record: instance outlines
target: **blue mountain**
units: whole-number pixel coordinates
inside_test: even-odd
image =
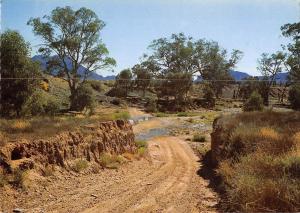
[[[47,62],[52,58],[56,58],[58,56],[51,56],[51,58],[46,58],[43,56],[41,55],[37,55],[31,58],[33,59],[31,60],[39,62],[41,67],[42,71],[46,71],[47,67]],[[94,72],[90,74],[87,79],[94,80],[114,80],[115,78],[115,76],[114,75],[108,76],[105,77]],[[78,71],[77,71],[79,75],[83,75],[87,69],[83,66],[79,66]],[[65,61],[67,65],[68,69],[72,69],[72,63],[71,59],[67,58],[66,57]],[[57,75],[58,70],[52,70],[51,73],[55,75],[56,73]]]

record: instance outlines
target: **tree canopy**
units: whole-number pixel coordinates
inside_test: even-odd
[[[71,109],[75,106],[72,102],[72,100],[76,92],[77,87],[93,72],[97,70],[110,68],[116,64],[115,60],[108,56],[109,52],[105,45],[100,38],[100,31],[104,28],[105,24],[92,10],[83,7],[77,10],[74,10],[69,6],[63,8],[59,7],[55,8],[50,15],[43,16],[43,19],[39,18],[31,18],[27,23],[33,27],[33,31],[35,35],[41,37],[43,42],[39,48],[39,52],[46,57],[49,57],[52,53],[58,57],[52,57],[48,63],[48,67],[60,71],[62,78],[67,80],[71,93]],[[78,69],[81,65],[86,68],[84,72],[81,76],[78,73]],[[67,60],[71,60],[72,66],[68,66]]]
[[[2,116],[10,117],[11,116],[20,116],[23,106],[33,93],[39,83],[39,78],[41,78],[41,73],[39,69],[39,64],[32,62],[29,56],[30,48],[29,43],[25,42],[24,38],[17,32],[9,30],[3,33],[0,38],[1,46],[1,51],[0,52],[5,54],[1,54],[1,82],[0,80],[1,92],[0,111]]]

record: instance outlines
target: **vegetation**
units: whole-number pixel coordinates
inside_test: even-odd
[[[282,72],[284,68],[284,63],[286,56],[285,54],[281,52],[277,52],[277,53],[269,55],[265,53],[263,54],[262,55],[258,62],[259,64],[258,69],[261,73],[263,76],[263,81],[261,82],[262,88],[260,91],[261,96],[262,95],[264,102],[265,105],[269,105],[269,98],[271,86],[276,83],[276,78],[278,73]]]
[[[289,100],[293,109],[296,110],[300,110],[300,85],[298,84],[296,84],[292,86],[289,92]]]
[[[115,88],[117,94],[116,95],[116,96],[121,97],[127,97],[128,95],[129,90],[131,86],[132,77],[132,73],[130,69],[124,69],[126,70],[122,70],[116,77]]]
[[[248,212],[271,211],[279,212],[286,211],[293,212],[299,210],[300,185],[300,160],[299,151],[300,113],[279,113],[269,112],[242,113],[234,117],[226,117],[226,124],[224,124],[221,138],[222,146],[218,158],[220,159],[218,172],[223,178],[226,194],[226,198],[222,204],[225,211],[237,211]]]
[[[206,138],[205,135],[197,134],[196,133],[193,137],[193,141],[196,142],[206,142]]]
[[[81,111],[86,108],[87,108],[92,112],[94,111],[95,105],[95,101],[93,95],[92,87],[88,84],[81,84],[76,90],[76,91],[71,99],[72,101],[72,106],[79,111]]]
[[[0,81],[1,91],[0,112],[1,116],[8,117],[20,117],[22,114],[22,110],[25,104],[30,98],[39,84],[39,79],[37,79],[41,77],[38,64],[32,62],[29,56],[30,49],[29,45],[18,32],[9,30],[1,34],[0,38],[1,46],[1,53],[6,53],[1,55],[1,78],[4,79]]]
[[[243,111],[262,111],[264,107],[263,102],[263,100],[260,94],[254,91],[251,95],[245,102],[243,106]]]
[[[80,172],[86,169],[87,167],[88,169],[88,162],[84,159],[79,159],[77,160],[76,160],[73,166],[72,167],[72,168],[74,171],[79,173]]]
[[[77,90],[81,84],[85,82],[87,78],[90,74],[98,69],[108,68],[116,64],[114,59],[108,57],[108,50],[105,45],[101,42],[100,36],[100,32],[105,25],[103,21],[99,19],[95,13],[91,10],[86,8],[80,8],[79,10],[75,11],[69,6],[63,8],[59,7],[53,10],[49,16],[44,16],[45,21],[43,21],[39,18],[31,18],[27,24],[33,26],[33,32],[43,40],[42,47],[38,50],[45,58],[49,58],[47,70],[51,73],[58,70],[59,75],[56,76],[66,79],[68,83],[71,95],[70,98],[70,110],[81,110],[77,107],[81,107],[74,100],[76,97]],[[84,66],[86,68],[82,74],[77,73],[80,66]],[[53,53],[57,55],[54,58],[49,56]],[[71,66],[68,64],[71,60]]]
[[[100,164],[103,168],[107,168],[114,169],[118,168],[118,166],[124,162],[124,158],[122,156],[118,155],[114,155],[107,153],[102,153],[99,160]]]

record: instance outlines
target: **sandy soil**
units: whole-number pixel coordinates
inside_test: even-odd
[[[8,211],[14,208],[20,208],[27,212],[84,212],[88,213],[95,212],[204,212],[216,212],[215,206],[218,201],[217,195],[208,187],[208,182],[198,175],[197,171],[201,168],[201,164],[191,148],[186,142],[179,137],[163,136],[151,139],[148,143],[148,157],[142,160],[130,162],[115,170],[104,169],[98,174],[64,174],[47,178],[47,179],[24,193],[11,192],[7,191],[1,202],[2,211]],[[154,119],[138,124],[135,128],[136,131],[141,131],[148,128],[162,126],[163,119]],[[138,110],[133,113],[140,114]]]

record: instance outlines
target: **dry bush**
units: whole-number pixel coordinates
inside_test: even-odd
[[[268,112],[243,113],[236,116],[222,118],[223,120],[223,130],[221,139],[223,143],[220,154],[220,159],[218,171],[223,180],[223,186],[226,192],[226,199],[222,203],[223,211],[262,212],[270,211],[279,212],[295,212],[300,210],[300,117],[298,113],[277,113],[266,111]]]
[[[118,168],[119,165],[125,162],[125,158],[123,156],[119,155],[114,155],[107,153],[102,153],[99,160],[100,164],[103,168],[109,168],[114,169]]]
[[[87,160],[83,159],[79,159],[77,160],[76,160],[74,164],[72,166],[72,170],[79,173],[80,172],[86,169],[87,167],[88,169],[88,164]]]

